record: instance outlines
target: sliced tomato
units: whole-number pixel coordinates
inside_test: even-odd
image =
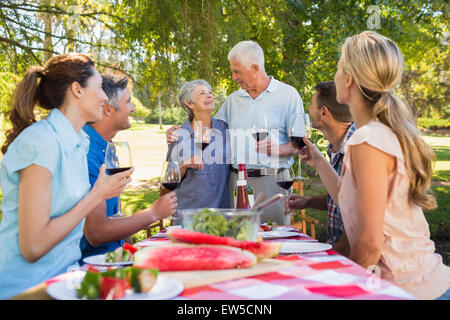
[[[127,243],[124,243],[123,248],[123,249],[128,251],[132,253],[133,255],[137,250],[138,252],[138,249],[131,245]]]
[[[121,279],[110,277],[102,277],[100,284],[100,299],[118,299],[124,297],[127,289],[131,287],[127,279]]]

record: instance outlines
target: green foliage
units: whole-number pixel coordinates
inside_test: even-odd
[[[137,118],[142,118],[146,117],[149,112],[149,109],[145,107],[139,99],[134,96],[131,96],[131,101],[134,106],[134,113],[133,111],[132,115]]]
[[[434,239],[438,238],[443,239],[450,240],[449,231],[450,233],[450,214],[449,210],[450,206],[450,188],[443,186],[433,186],[432,191],[436,197],[438,206],[436,209],[425,212],[425,216],[430,227],[431,236]]]
[[[425,118],[418,118],[417,121],[417,127],[420,129],[426,128],[431,129],[450,128],[450,121],[447,117],[447,119],[426,118]]]
[[[188,117],[187,114],[182,108],[178,107],[170,107],[172,108],[167,108],[163,109],[162,114],[162,123],[165,124],[176,124],[180,125],[183,124]],[[156,110],[152,111],[145,117],[145,121],[146,123],[155,124],[159,124],[159,113],[157,108]]]
[[[11,96],[17,83],[18,83],[19,79],[17,75],[10,72],[0,72],[0,114],[4,114],[10,110],[11,104],[10,106]]]
[[[389,1],[355,0],[303,0],[245,0],[235,1],[213,0],[206,1],[164,0],[83,1],[77,0],[54,1],[50,0],[39,0],[20,2],[5,0],[0,5],[0,62],[3,70],[20,76],[32,64],[41,64],[48,57],[55,53],[78,51],[92,55],[100,72],[107,69],[124,72],[132,78],[135,85],[134,93],[143,105],[154,111],[161,101],[163,109],[176,105],[176,94],[185,81],[202,78],[210,82],[216,94],[223,94],[216,105],[221,106],[223,98],[239,87],[232,81],[227,55],[230,48],[240,41],[249,39],[257,41],[265,51],[265,66],[267,73],[297,88],[305,102],[310,101],[315,83],[333,79],[340,52],[340,46],[346,37],[368,29],[367,22],[373,13],[367,12],[370,5],[378,5],[381,29],[376,30],[397,42],[405,57],[405,76],[397,92],[418,116],[448,117],[450,113],[448,76],[449,48],[443,35],[448,31],[448,7],[440,0]]]

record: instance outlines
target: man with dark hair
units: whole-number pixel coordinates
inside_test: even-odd
[[[114,198],[104,201],[87,216],[84,227],[84,236],[80,243],[82,258],[112,251],[124,244],[124,239],[145,228],[152,223],[174,214],[177,205],[175,192],[170,192],[157,200],[148,208],[127,217],[110,217],[118,212],[118,198]],[[106,75],[102,75],[102,88],[108,97],[108,101],[103,107],[103,119],[98,122],[85,125],[82,129],[90,136],[90,145],[87,157],[90,183],[92,187],[98,176],[100,167],[105,162],[105,153],[108,141],[111,141],[118,132],[130,128],[129,116],[134,110],[129,90],[127,87],[128,79]]]
[[[356,129],[353,123],[350,111],[347,105],[339,104],[336,100],[336,89],[333,81],[320,83],[316,87],[316,92],[313,97],[309,112],[313,128],[320,130],[329,142],[327,153],[330,159],[331,164],[340,176],[344,154],[344,145]],[[334,245],[336,250],[340,250],[340,245],[338,241],[341,237],[345,238],[343,223],[339,209],[328,194],[323,195],[307,196],[292,195],[286,202],[287,209],[300,209],[311,208],[321,210],[328,210],[328,215],[327,242]]]

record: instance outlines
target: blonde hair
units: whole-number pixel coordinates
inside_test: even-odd
[[[352,75],[363,96],[372,110],[373,118],[389,127],[396,135],[400,143],[404,155],[406,168],[411,184],[409,192],[409,201],[426,210],[436,208],[436,201],[429,191],[432,177],[432,164],[435,156],[431,147],[424,141],[414,123],[412,113],[400,100],[392,94],[392,90],[400,83],[403,70],[403,57],[397,45],[390,39],[372,31],[366,31],[346,39],[342,47],[342,58],[344,70]]]

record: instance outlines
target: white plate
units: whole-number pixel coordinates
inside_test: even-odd
[[[290,231],[286,231],[280,230],[281,231],[273,230],[271,231],[269,231],[259,232],[259,235],[264,239],[275,239],[282,238],[297,237],[302,236],[302,234],[297,232]]]
[[[177,229],[181,228],[181,225],[176,225],[172,226],[169,226],[165,229],[168,231],[172,229]]]
[[[151,236],[151,238],[169,238],[168,234],[166,233],[168,232],[159,232]]]
[[[133,261],[119,262],[105,262],[105,260],[106,254],[99,254],[101,255],[88,256],[90,257],[83,258],[83,261],[88,264],[100,266],[129,266],[133,264]]]
[[[282,242],[280,253],[286,254],[307,253],[317,252],[324,251],[328,250],[332,248],[332,245],[324,243],[316,242],[305,242],[299,241],[297,242]]]
[[[160,300],[169,299],[178,296],[184,289],[183,283],[178,280],[162,276],[158,276],[154,287],[147,293],[130,293],[121,299],[117,300]],[[84,277],[84,272],[81,277],[76,275],[71,279],[60,281],[50,284],[47,288],[47,293],[52,297],[58,300],[79,300],[76,295],[76,285],[81,282]]]
[[[141,247],[155,246],[162,245],[166,245],[171,242],[169,241],[158,241],[144,240],[136,244],[136,246]]]

